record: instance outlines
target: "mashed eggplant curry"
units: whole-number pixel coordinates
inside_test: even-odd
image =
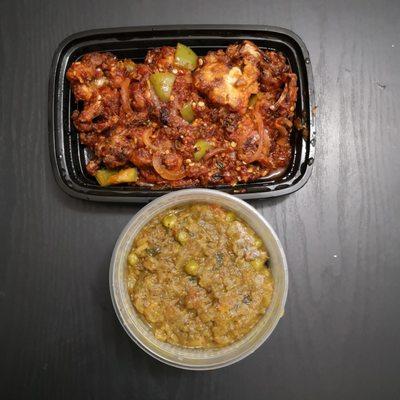
[[[205,204],[194,204],[168,210],[153,219],[143,228],[134,241],[132,248],[127,260],[127,286],[132,303],[141,316],[148,322],[157,338],[170,343],[187,347],[206,348],[225,346],[243,337],[259,320],[271,302],[274,285],[273,277],[267,266],[268,254],[262,241],[251,228],[233,213],[218,206]]]

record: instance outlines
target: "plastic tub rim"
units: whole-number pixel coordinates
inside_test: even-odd
[[[259,348],[270,336],[275,329],[280,319],[283,315],[288,291],[288,270],[286,256],[277,234],[271,226],[261,214],[253,207],[244,201],[229,194],[211,189],[194,188],[196,189],[187,189],[169,193],[158,198],[141,209],[138,213],[133,216],[124,228],[118,238],[114,248],[110,263],[109,278],[109,287],[113,306],[119,321],[130,338],[144,351],[159,361],[174,367],[190,370],[209,370],[221,368],[235,363],[243,359],[251,354]],[[116,281],[116,270],[118,253],[122,242],[127,236],[134,225],[143,220],[142,225],[150,220],[154,215],[148,218],[145,217],[147,212],[150,207],[154,207],[160,203],[168,203],[160,212],[175,205],[189,203],[185,199],[185,195],[193,195],[197,197],[208,197],[207,203],[212,199],[224,199],[234,206],[252,214],[270,233],[274,241],[282,262],[281,266],[283,279],[282,284],[282,292],[279,294],[281,299],[274,317],[271,323],[255,344],[239,354],[231,357],[228,361],[207,365],[193,365],[181,363],[172,360],[159,354],[145,345],[130,329],[121,312],[121,294],[116,291],[117,284]],[[194,200],[188,201],[190,202],[202,202],[206,200]],[[248,335],[258,326],[257,325],[248,333]],[[129,239],[133,240],[133,236]]]

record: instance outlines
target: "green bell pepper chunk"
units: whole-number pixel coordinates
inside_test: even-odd
[[[149,79],[152,86],[156,94],[161,101],[168,101],[171,95],[174,82],[176,77],[173,73],[165,72],[158,72],[152,74]]]
[[[175,54],[175,65],[187,69],[191,71],[195,69],[197,66],[197,62],[198,56],[195,54],[193,50],[186,46],[178,42]]]
[[[184,104],[180,110],[180,113],[183,119],[185,119],[187,122],[192,123],[195,118],[194,110],[193,110],[191,102],[187,102],[189,103]]]
[[[195,161],[198,161],[202,159],[208,150],[211,146],[211,144],[205,140],[201,139],[195,143],[195,148],[198,150],[194,153],[194,157]]]
[[[256,93],[258,94],[253,94],[251,95],[249,100],[248,105],[249,108],[253,108],[255,105],[258,99],[259,99],[263,96],[262,95],[261,93]]]
[[[128,183],[135,182],[138,178],[138,173],[136,168],[128,168],[120,170],[115,170],[101,169],[96,172],[95,177],[98,182],[101,186],[106,186],[123,183]]]
[[[116,173],[116,171],[104,169],[101,169],[96,172],[95,177],[98,182],[100,186],[110,186],[109,179],[112,175]]]

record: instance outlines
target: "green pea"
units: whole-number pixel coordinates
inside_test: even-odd
[[[226,217],[225,218],[227,222],[232,222],[236,220],[236,214],[234,212],[230,211],[226,213]]]
[[[199,269],[199,265],[195,260],[191,259],[186,264],[184,268],[186,273],[192,276],[196,276],[198,272]]]
[[[130,253],[128,257],[128,262],[130,266],[135,266],[139,261],[139,260],[138,256],[134,253]]]
[[[176,224],[177,220],[177,216],[174,214],[168,214],[162,219],[162,223],[165,227],[170,229]]]
[[[264,267],[265,269],[265,263],[263,259],[259,259],[259,258],[251,261],[251,263],[252,267],[259,271],[261,271]]]
[[[187,242],[189,238],[188,234],[184,231],[179,231],[176,236],[177,241],[182,245],[183,245]]]
[[[259,237],[255,237],[254,243],[255,247],[259,248],[263,247],[263,242]]]
[[[262,270],[266,269],[265,264],[265,260],[261,258],[256,258],[258,259],[253,260],[250,262],[252,267],[258,271],[264,271]]]
[[[271,273],[268,268],[264,268],[259,272],[264,275],[265,275],[266,278],[269,278],[271,274]]]
[[[271,297],[268,295],[266,295],[262,297],[261,305],[264,307],[268,307],[269,306],[271,301]]]

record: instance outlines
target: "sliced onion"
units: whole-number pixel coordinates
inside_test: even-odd
[[[153,132],[153,129],[147,129],[143,132],[142,136],[142,140],[145,145],[150,149],[154,151],[158,151],[162,149],[168,149],[172,147],[172,146],[171,142],[167,139],[163,140],[158,146],[154,145],[151,140],[150,137]]]
[[[127,78],[122,81],[120,85],[121,91],[121,101],[123,110],[127,113],[132,113],[131,104],[130,106],[129,90],[130,80],[131,79]]]
[[[270,106],[270,109],[273,111],[277,110],[278,108],[283,102],[285,100],[288,93],[288,85],[286,82],[283,90],[279,98],[274,104]]]
[[[219,147],[221,148],[217,148],[210,151],[204,156],[204,160],[207,160],[215,156],[216,155],[227,151],[227,149],[225,148]]]
[[[159,149],[151,142],[150,136],[153,132],[153,130],[151,129],[147,129],[143,132],[142,136],[142,140],[145,145],[149,148],[155,151]]]
[[[275,124],[275,127],[283,137],[287,137],[289,133],[286,127],[290,129],[291,127],[292,129],[293,124],[289,119],[282,117],[276,120],[274,126]]]
[[[250,154],[246,154],[244,153],[240,154],[240,158],[247,163],[251,163],[263,157],[263,150],[265,138],[264,126],[262,118],[257,106],[254,112],[254,116],[256,124],[258,136],[259,136],[257,147],[256,151]],[[246,141],[253,133],[250,133],[240,138],[239,146],[242,147]]]
[[[173,181],[181,179],[185,177],[186,175],[185,171],[182,169],[174,171],[167,169],[164,165],[162,161],[162,156],[160,152],[156,152],[153,156],[152,160],[153,166],[157,173],[164,179]]]

